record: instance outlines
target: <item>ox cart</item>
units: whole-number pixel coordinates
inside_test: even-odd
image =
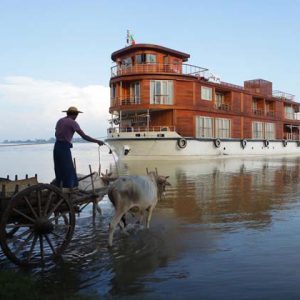
[[[95,220],[96,211],[101,212],[98,202],[102,199],[107,192],[107,187],[102,181],[106,181],[96,173],[92,173],[90,167],[90,175],[79,177],[79,188],[75,190],[64,190],[52,184],[39,183],[36,176],[19,180],[1,179],[0,186],[0,243],[4,254],[15,264],[23,266],[43,265],[50,259],[54,259],[59,257],[67,247],[71,240],[74,232],[76,216],[86,206],[91,203],[93,204],[93,220]],[[82,183],[87,181],[89,179],[91,189],[82,188]]]

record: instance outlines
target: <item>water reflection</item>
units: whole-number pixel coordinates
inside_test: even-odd
[[[97,218],[95,226],[91,223],[91,207],[87,207],[78,217],[74,236],[61,262],[42,269],[34,269],[29,271],[40,283],[47,293],[58,298],[69,297],[77,292],[87,295],[96,295],[110,298],[155,299],[180,299],[187,297],[194,299],[246,299],[265,298],[280,299],[283,294],[296,297],[298,293],[297,284],[300,279],[300,274],[294,270],[300,267],[300,256],[298,252],[300,240],[298,231],[300,220],[299,198],[300,194],[299,185],[300,158],[292,157],[267,159],[259,158],[236,159],[230,158],[207,161],[166,162],[158,161],[115,163],[109,155],[102,154],[102,167],[111,169],[115,174],[146,174],[146,168],[153,171],[156,167],[161,175],[169,175],[172,186],[167,189],[165,196],[157,205],[149,231],[132,225],[130,235],[126,236],[117,231],[112,249],[107,248],[107,229],[113,210],[106,196],[101,203],[103,214]],[[98,163],[97,153],[87,147],[78,152],[80,169],[89,161],[96,167]],[[12,266],[1,254],[1,266],[6,269]],[[277,275],[279,267],[282,275]]]
[[[188,222],[221,224],[228,223],[233,227],[237,221],[241,225],[258,227],[267,225],[271,222],[272,210],[281,205],[288,204],[296,201],[299,185],[299,158],[279,159],[261,160],[250,159],[246,160],[236,159],[215,160],[210,162],[180,162],[176,164],[157,162],[146,163],[148,168],[158,168],[160,174],[171,176],[170,180],[173,185],[164,202],[159,204],[159,207],[172,207],[177,217],[182,218]],[[131,162],[121,166],[125,170],[142,174],[145,168],[141,163]]]

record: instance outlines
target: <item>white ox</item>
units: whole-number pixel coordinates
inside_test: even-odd
[[[109,246],[112,246],[113,240],[113,235],[117,225],[119,224],[124,228],[125,223],[121,225],[121,220],[130,209],[134,208],[138,208],[141,212],[148,211],[146,222],[146,227],[149,228],[149,226],[153,210],[157,203],[159,198],[165,190],[165,186],[170,184],[167,180],[168,176],[160,176],[153,172],[149,172],[147,176],[124,176],[120,177],[109,186],[108,192],[108,196],[115,208],[115,214],[109,226],[109,235],[108,242]]]

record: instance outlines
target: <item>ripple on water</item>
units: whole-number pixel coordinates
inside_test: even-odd
[[[28,272],[44,286],[47,295],[55,292],[63,300],[79,292],[85,295],[96,295],[109,298],[154,299],[198,298],[215,299],[224,295],[225,299],[259,298],[276,299],[276,295],[289,295],[285,298],[298,298],[298,291],[300,260],[299,248],[300,242],[300,193],[299,184],[300,166],[298,158],[278,159],[272,160],[265,159],[221,160],[209,162],[173,162],[164,163],[146,162],[149,169],[158,166],[161,173],[169,175],[172,186],[167,189],[165,197],[159,202],[154,212],[150,229],[136,226],[133,218],[128,235],[123,235],[119,229],[115,232],[114,244],[111,250],[107,248],[108,226],[114,211],[106,196],[100,204],[103,214],[97,216],[95,224],[92,223],[91,210],[89,205],[78,217],[73,239],[61,259],[55,264],[49,264],[43,268],[35,268]],[[128,163],[125,171],[129,174],[145,174],[145,166],[141,161],[132,166]],[[1,268],[13,268],[1,252]]]

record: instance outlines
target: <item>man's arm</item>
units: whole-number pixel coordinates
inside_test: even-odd
[[[87,135],[80,129],[75,131],[85,140],[91,142],[96,143],[100,146],[104,145],[104,142],[100,140],[95,139]]]

